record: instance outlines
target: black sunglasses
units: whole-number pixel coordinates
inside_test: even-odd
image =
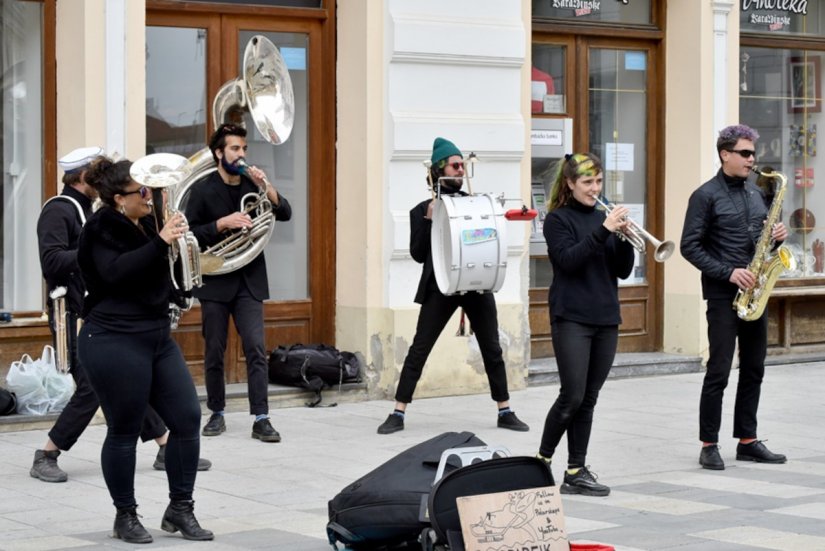
[[[145,199],[149,196],[150,190],[146,187],[142,186],[135,190],[124,192],[119,193],[119,195],[124,196],[130,195],[135,193],[140,194],[141,199]]]
[[[734,149],[727,149],[727,151],[739,154],[742,157],[748,159],[746,158],[755,157],[755,150],[743,149],[738,150]]]

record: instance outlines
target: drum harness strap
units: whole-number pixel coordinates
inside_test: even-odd
[[[456,336],[469,336],[474,334],[471,326],[469,329],[468,335],[465,330],[465,312],[463,308],[461,310],[459,326],[457,333],[456,331]]]

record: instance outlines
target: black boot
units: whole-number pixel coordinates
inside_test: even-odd
[[[161,528],[165,531],[173,533],[179,530],[185,539],[190,540],[202,541],[213,540],[214,536],[212,532],[202,528],[195,517],[193,511],[194,505],[194,501],[190,500],[172,500],[166,510],[162,522]]]
[[[118,508],[114,523],[113,534],[114,538],[121,539],[128,543],[151,543],[154,539],[141,523],[136,512],[136,506],[130,507]]]

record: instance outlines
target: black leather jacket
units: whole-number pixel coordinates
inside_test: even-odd
[[[728,183],[720,169],[716,176],[699,187],[690,197],[684,223],[680,246],[683,257],[701,271],[703,299],[733,299],[737,291],[737,286],[729,281],[730,276],[735,268],[747,268],[755,252],[755,244],[759,239],[768,210],[762,190],[751,181]]]

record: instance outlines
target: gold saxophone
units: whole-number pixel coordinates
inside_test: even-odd
[[[784,270],[794,270],[796,266],[796,261],[789,249],[782,244],[773,252],[774,242],[772,235],[772,228],[780,219],[782,203],[787,186],[787,178],[779,172],[761,172],[755,166],[751,169],[761,176],[777,179],[779,184],[776,189],[774,198],[770,208],[752,260],[747,269],[756,276],[756,283],[752,288],[745,290],[739,289],[733,303],[733,307],[739,318],[749,322],[760,318],[766,307],[771,292],[777,280]]]

